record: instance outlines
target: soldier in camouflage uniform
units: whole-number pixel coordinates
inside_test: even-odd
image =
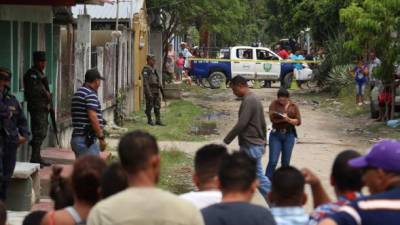
[[[40,152],[41,146],[43,142],[47,135],[48,129],[48,118],[50,107],[51,100],[51,96],[49,88],[48,80],[44,73],[44,71],[46,64],[46,58],[44,52],[37,51],[33,53],[33,57],[34,65],[28,70],[24,76],[24,91],[25,97],[30,115],[32,139],[30,142],[32,149],[32,154],[30,162],[35,163],[39,163],[43,166],[50,166],[50,164],[42,160]]]
[[[143,80],[144,86],[144,91],[146,103],[146,108],[145,112],[148,120],[148,124],[152,126],[154,125],[152,118],[152,111],[153,107],[156,119],[156,123],[154,124],[161,126],[165,126],[161,121],[160,111],[161,105],[161,100],[160,91],[161,85],[159,77],[155,68],[154,69],[155,63],[155,57],[152,55],[147,55],[147,65],[145,65],[142,71]]]

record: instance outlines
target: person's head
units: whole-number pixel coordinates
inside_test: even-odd
[[[256,172],[256,161],[250,158],[246,153],[242,152],[234,152],[234,153],[226,155],[222,160],[218,174],[219,181],[221,190],[224,197],[231,194],[241,195],[246,201],[250,201],[259,183],[257,179]]]
[[[171,44],[168,44],[168,49],[169,51],[173,50],[173,44],[169,43]]]
[[[128,179],[126,173],[123,169],[120,163],[114,163],[109,166],[108,166],[103,175],[101,181],[101,194],[103,199],[122,191],[128,187]]]
[[[361,69],[364,65],[364,63],[363,58],[362,60],[361,58],[357,60],[357,67]]]
[[[147,65],[152,66],[150,67],[154,67],[155,63],[156,63],[156,59],[154,55],[149,54],[148,56],[147,54]]]
[[[290,95],[287,89],[282,88],[278,90],[277,94],[277,98],[280,104],[282,105],[286,105],[288,103],[290,96]]]
[[[57,210],[62,209],[66,207],[71,206],[74,204],[74,200],[73,193],[69,180],[61,175],[62,173],[62,167],[53,166],[52,169],[52,174],[50,180],[50,198],[53,200],[54,204],[54,209]]]
[[[248,84],[247,83],[247,79],[241,76],[236,76],[231,80],[230,85],[233,92],[237,97],[242,97],[246,95],[249,90]]]
[[[144,185],[154,186],[158,181],[159,176],[160,172],[160,162],[159,149],[156,138],[148,133],[143,131],[134,131],[128,133],[122,137],[118,146],[118,152],[121,164],[124,169],[127,173],[129,182],[131,186],[139,185],[136,178],[140,175],[142,179],[148,179]]]
[[[335,159],[332,167],[331,178],[331,185],[335,187],[335,190],[338,195],[344,194],[348,192],[360,192],[363,186],[362,177],[362,170],[357,168],[353,168],[348,165],[349,160],[359,157],[360,155],[359,153],[353,150],[345,150],[337,155]]]
[[[227,148],[221,145],[212,144],[201,147],[196,153],[194,160],[194,169],[195,169],[193,177],[193,181],[200,191],[208,189],[213,189],[218,188],[218,173],[221,162],[223,157],[227,155]]]
[[[187,46],[188,45],[184,42],[180,42],[182,43],[180,45],[181,49],[185,49]]]
[[[179,53],[179,57],[181,58],[185,57],[183,55],[183,53]]]
[[[287,207],[302,206],[307,202],[307,197],[304,191],[305,185],[305,181],[304,177],[300,171],[293,167],[290,166],[286,167],[282,167],[274,172],[271,180],[272,186],[271,191],[268,195],[270,201],[273,205],[281,207]]]
[[[100,72],[96,69],[95,68],[93,69],[89,69],[85,74],[85,84],[89,85],[92,88],[96,90],[100,87],[102,79],[104,82],[105,78],[101,76]]]
[[[1,200],[0,203],[0,225],[6,225],[7,219],[7,210],[4,203]]]
[[[396,140],[385,140],[379,142],[372,147],[366,155],[353,159],[349,161],[349,165],[354,168],[359,168],[363,169],[363,180],[365,184],[369,189],[370,193],[373,194],[384,192],[391,188],[395,187],[400,185],[400,141]]]
[[[47,212],[42,210],[37,210],[39,211],[34,211],[28,214],[24,219],[22,225],[41,225],[41,223]]]
[[[103,173],[106,168],[106,163],[98,156],[87,155],[81,157],[76,160],[73,166],[73,171],[71,177],[71,183],[74,194],[75,201],[79,201],[85,203],[89,205],[94,205],[101,199],[100,188],[101,178]]]
[[[369,54],[369,59],[371,60],[375,60],[376,56],[376,55],[375,51],[371,51]]]
[[[41,71],[44,71],[45,67],[46,67],[47,61],[45,52],[41,51],[36,51],[34,52],[33,53],[33,62],[35,67]]]
[[[1,67],[0,70],[0,89],[3,90],[5,90],[3,89],[10,86],[11,75],[11,73],[8,69],[4,68]]]

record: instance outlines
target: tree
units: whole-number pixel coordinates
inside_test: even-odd
[[[377,69],[376,74],[382,81],[384,84],[389,86],[393,95],[393,100],[394,102],[395,88],[394,81],[395,65],[400,53],[400,39],[398,33],[400,30],[400,1],[396,0],[383,0],[379,1],[373,0],[366,0],[361,3],[357,2],[353,3],[348,7],[341,10],[340,15],[341,20],[345,23],[347,32],[352,37],[346,43],[346,47],[361,55],[364,53],[368,53],[369,50],[374,50],[378,52],[382,61],[381,66]],[[393,116],[394,109],[394,105],[392,103],[391,116]]]

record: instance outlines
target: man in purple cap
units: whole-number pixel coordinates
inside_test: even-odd
[[[349,165],[355,168],[361,168],[364,170],[363,177],[364,184],[369,188],[371,195],[366,197],[360,198],[353,202],[348,206],[344,206],[335,214],[328,219],[321,222],[320,225],[378,225],[382,224],[387,225],[396,225],[400,224],[400,141],[394,140],[386,140],[380,142],[373,146],[371,150],[364,156],[359,157],[349,161]]]

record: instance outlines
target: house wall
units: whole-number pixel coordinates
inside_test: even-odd
[[[133,30],[134,34],[133,52],[132,63],[133,65],[132,76],[134,79],[133,83],[134,87],[134,91],[133,95],[134,103],[133,108],[136,112],[141,110],[143,99],[143,81],[142,77],[141,72],[143,68],[146,63],[146,59],[148,52],[149,45],[148,40],[148,24],[146,19],[147,15],[144,8],[139,13],[134,15],[132,25]]]
[[[56,101],[57,96],[55,83],[57,75],[57,46],[54,46],[55,42],[55,38],[54,37],[58,35],[58,27],[48,23],[42,23],[18,21],[14,21],[0,20],[0,30],[2,31],[0,34],[0,66],[8,68],[12,73],[11,90],[20,102],[29,121],[29,115],[26,109],[26,103],[24,99],[23,75],[32,66],[32,55],[33,51],[41,50],[46,52],[48,63],[45,72],[48,77],[50,89],[54,97],[54,104]],[[24,161],[28,159],[30,155],[26,144],[18,153],[18,159]],[[51,135],[45,140],[44,146],[51,144],[54,139]]]

